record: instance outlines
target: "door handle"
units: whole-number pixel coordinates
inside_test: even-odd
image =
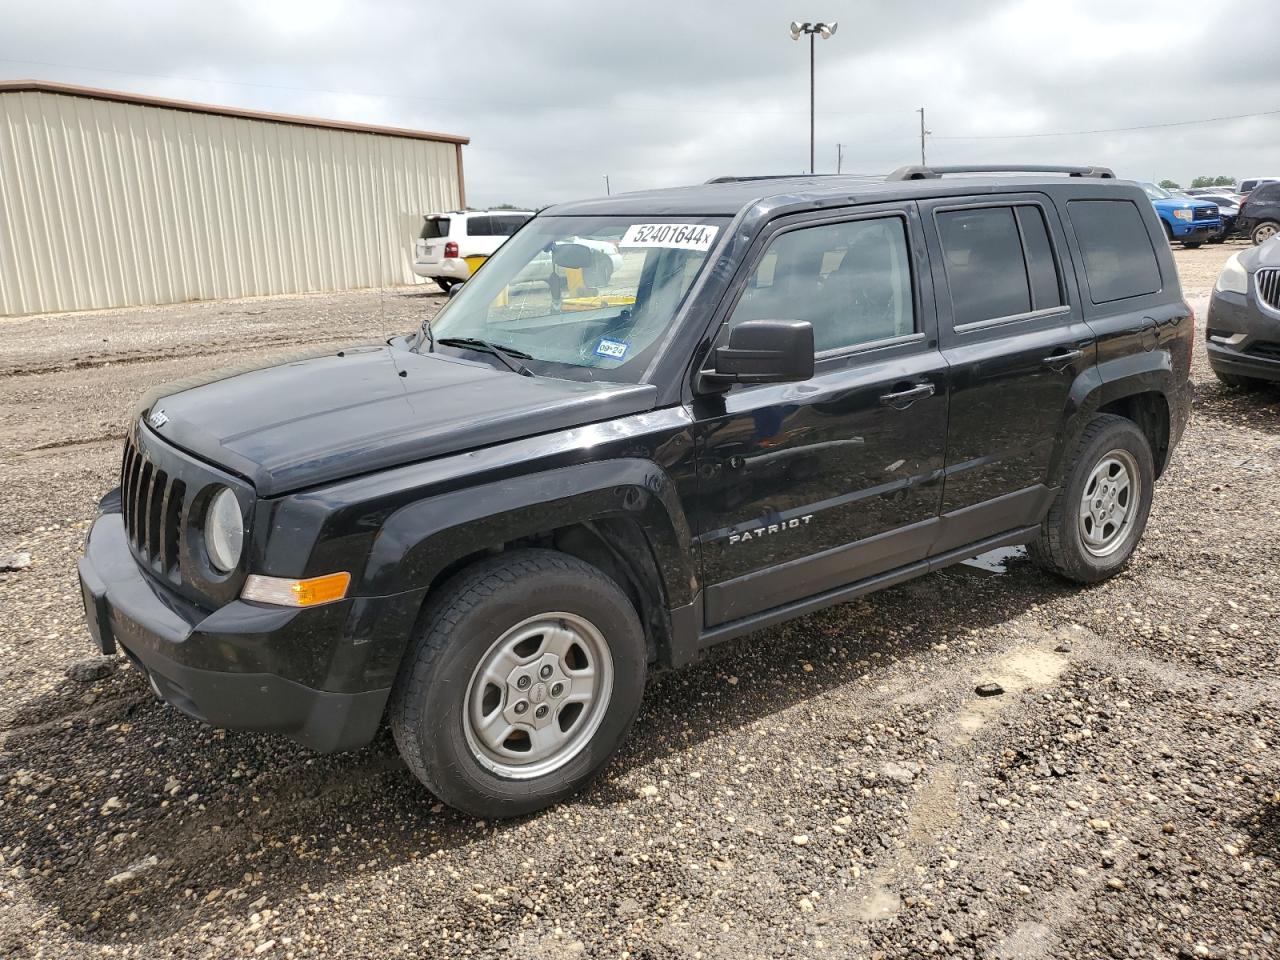
[[[1056,351],[1041,361],[1044,365],[1056,371],[1062,371],[1066,369],[1074,362],[1084,356],[1083,350],[1078,349]]]
[[[934,383],[928,382],[919,384],[904,390],[888,393],[880,397],[881,404],[891,406],[897,409],[905,409],[917,400],[933,396],[935,392]]]

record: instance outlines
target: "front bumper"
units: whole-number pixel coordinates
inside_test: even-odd
[[[320,753],[353,749],[368,743],[376,732],[390,688],[321,690],[266,668],[274,651],[296,651],[308,644],[321,661],[327,654],[331,677],[339,655],[333,648],[345,641],[343,625],[355,619],[369,620],[368,612],[358,616],[351,600],[307,610],[271,607],[236,600],[210,613],[185,601],[140,569],[130,550],[122,516],[107,499],[102,513],[91,527],[78,570],[89,629],[100,651],[109,654],[121,649],[148,677],[155,692],[168,703],[195,718],[217,727],[279,732]],[[339,669],[351,673],[350,657]]]
[[[1244,335],[1236,344],[1226,344],[1206,339],[1206,350],[1211,370],[1227,375],[1280,382],[1280,357],[1272,346],[1280,343],[1280,313],[1260,305],[1257,298],[1254,275],[1249,276],[1249,295],[1218,291],[1212,294],[1206,320],[1209,334],[1221,336]]]
[[[1167,221],[1170,225],[1175,240],[1182,241],[1203,241],[1218,235],[1222,229],[1221,217],[1213,220],[1195,221],[1184,221],[1176,219]]]

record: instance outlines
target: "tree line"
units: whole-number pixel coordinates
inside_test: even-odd
[[[1237,178],[1226,176],[1198,176],[1191,181],[1189,188],[1228,187],[1234,188],[1238,183]],[[1160,181],[1160,187],[1171,190],[1180,190],[1184,188],[1178,183],[1168,179]]]

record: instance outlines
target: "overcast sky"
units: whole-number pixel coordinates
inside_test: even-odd
[[[1280,2],[1032,0],[814,0],[738,2],[441,2],[437,0],[223,0],[146,2],[41,0],[6,4],[0,36],[0,77],[45,79],[259,109],[457,133],[473,138],[463,154],[469,203],[535,205],[603,193],[606,173],[615,192],[699,181],[721,174],[802,172],[808,165],[808,40],[790,40],[789,20],[837,20],[837,35],[817,42],[817,168],[834,173],[837,142],[845,144],[845,172],[880,173],[919,159],[919,106],[927,107],[929,161],[1097,162],[1135,179],[1171,178],[1186,185],[1194,175],[1280,175]],[[1271,115],[1134,131],[1011,138],[1266,113]]]

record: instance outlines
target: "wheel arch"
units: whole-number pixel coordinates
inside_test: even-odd
[[[698,590],[691,531],[673,483],[663,469],[649,460],[625,459],[586,464],[469,488],[406,505],[386,519],[370,553],[362,589],[377,595],[423,590],[427,603],[449,578],[481,559],[521,547],[538,546],[555,549],[591,564],[615,581],[632,602],[646,631],[650,661],[669,662],[671,637],[670,609],[690,603]]]
[[[1172,395],[1178,387],[1166,351],[1153,351],[1124,357],[1101,365],[1079,378],[1073,387],[1067,424],[1051,464],[1051,476],[1059,482],[1071,456],[1090,421],[1099,414],[1112,414],[1124,417],[1137,425],[1150,444],[1157,478],[1161,476],[1168,464],[1177,435]]]

